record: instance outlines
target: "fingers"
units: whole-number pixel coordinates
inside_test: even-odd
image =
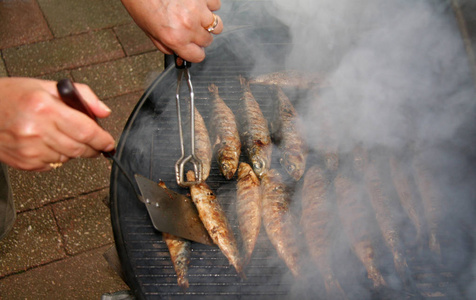
[[[219,0],[207,0],[207,6],[210,11],[216,11],[220,9],[221,5],[221,1]]]
[[[97,117],[102,118],[106,117],[110,115],[111,111],[97,96],[91,89],[88,85],[79,83],[74,83],[75,86],[79,93],[92,111]]]
[[[217,15],[213,13],[212,13],[204,20],[209,20],[209,22],[202,22],[202,26],[208,33],[219,34],[223,31],[223,23],[220,17],[220,16]]]

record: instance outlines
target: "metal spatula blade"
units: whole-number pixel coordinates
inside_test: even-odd
[[[210,245],[214,245],[208,233],[199,217],[198,212],[192,200],[183,195],[177,193],[171,190],[162,188],[155,182],[141,175],[135,174],[135,178],[143,198],[151,220],[155,228],[159,231],[171,234],[190,240],[204,244]]]

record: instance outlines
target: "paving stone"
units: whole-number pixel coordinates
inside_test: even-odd
[[[121,59],[104,63],[76,69],[72,71],[73,78],[77,81],[88,84],[101,99],[108,97],[114,97],[125,94],[144,90],[158,74],[163,71],[163,54],[157,51]]]
[[[6,77],[8,76],[7,73],[3,59],[1,57],[1,51],[0,53],[0,77]]]
[[[15,201],[16,209],[22,211],[36,208],[59,200],[77,196],[88,192],[102,189],[109,186],[109,182],[111,166],[110,162],[104,157],[99,157],[92,159],[87,159],[81,158],[71,160],[58,169],[45,172],[35,172],[23,171],[10,168],[9,171]]]
[[[142,92],[137,92],[105,100],[104,102],[112,111],[111,115],[107,118],[100,120],[100,123],[104,129],[111,133],[111,134],[117,142],[120,137],[126,123],[133,109],[142,96]]]
[[[6,66],[10,76],[26,76],[33,77],[55,72],[65,69],[69,69],[91,64],[98,63],[118,58],[123,57],[124,53],[112,30],[108,29],[94,32],[87,33],[49,41],[41,42],[16,48],[10,48],[3,50],[3,54]]]
[[[66,201],[61,202],[53,205],[53,209],[59,228],[60,233],[62,234],[65,247],[67,254],[72,255],[89,250],[105,245],[110,244],[114,241],[111,225],[110,212],[109,208],[104,205],[103,199],[108,196],[109,188],[104,188],[106,189]]]
[[[57,72],[41,76],[39,76],[36,78],[42,79],[56,81],[66,78],[72,79],[72,76],[70,71],[66,70],[62,70],[62,71]]]
[[[134,23],[130,23],[121,26],[115,27],[114,30],[127,55],[129,56],[155,50],[156,48],[148,36]]]
[[[118,291],[128,290],[128,287],[112,269],[107,263],[102,255],[110,246],[106,246],[72,257],[38,268],[19,274],[0,279],[0,298],[5,299],[93,299],[101,299],[101,295]]]
[[[8,236],[4,239],[0,241],[0,278],[6,275],[18,272],[66,257],[62,244],[62,240],[57,228],[53,214],[50,207],[46,207],[39,209],[18,214],[14,227]],[[3,296],[4,288],[0,288],[0,298]]]
[[[100,0],[86,0],[76,1],[54,0],[38,0],[40,6],[55,37],[61,37],[97,29],[101,29],[111,27],[128,22],[132,22],[132,19],[120,1]]]
[[[52,33],[51,33],[40,9],[36,1],[18,1],[6,0],[4,1],[0,1],[0,49],[46,40],[52,38]]]

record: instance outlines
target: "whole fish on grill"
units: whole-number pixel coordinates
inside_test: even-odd
[[[275,85],[282,87],[288,87],[302,89],[309,89],[316,86],[325,84],[323,76],[317,73],[309,72],[298,70],[284,70],[260,75],[250,78],[250,84]]]
[[[186,289],[189,287],[188,274],[188,266],[190,262],[191,252],[191,242],[182,238],[166,233],[162,233],[163,239],[168,247],[171,259],[172,260],[177,277],[177,283],[181,288]]]
[[[308,150],[304,138],[304,128],[299,117],[290,100],[279,86],[276,86],[276,94],[277,100],[276,113],[273,121],[271,124],[273,135],[279,146],[281,152],[280,163],[286,171],[294,180],[298,181],[304,173],[305,169]]]
[[[255,246],[259,233],[261,225],[261,198],[260,181],[248,163],[241,162],[238,169],[237,192],[237,198],[236,202],[237,216],[242,237],[244,253],[243,258],[243,265],[248,264]]]
[[[382,180],[385,176],[380,172],[376,162],[372,160],[367,163],[365,174],[365,181],[366,189],[376,216],[376,219],[385,242],[392,254],[395,268],[405,287],[410,291],[415,290],[409,269],[405,257],[405,249],[400,230],[400,223],[401,217],[399,214],[399,203],[398,199],[390,195]]]
[[[163,232],[162,235],[163,239],[167,246],[169,250],[170,255],[177,277],[177,283],[181,288],[186,289],[189,287],[188,274],[188,266],[190,262],[191,254],[191,241],[178,237],[174,235]],[[161,181],[158,185],[167,190],[165,183]]]
[[[218,87],[214,84],[209,84],[209,90],[213,97],[213,108],[211,120],[211,126],[212,136],[214,140],[213,145],[213,151],[217,159],[220,170],[226,179],[231,179],[234,175],[238,167],[240,152],[241,154],[241,142],[234,115],[230,108],[228,107],[220,96],[218,91]]]
[[[191,197],[198,211],[200,218],[213,241],[227,258],[230,263],[236,270],[240,277],[244,278],[245,277],[242,270],[242,262],[234,234],[224,211],[215,195],[208,185],[204,181],[202,183],[190,186],[190,191]],[[194,181],[195,177],[193,171],[187,171],[187,181]]]
[[[240,128],[241,130],[240,134],[242,138],[244,149],[251,162],[252,167],[257,176],[260,178],[265,174],[270,167],[272,151],[272,145],[267,121],[264,116],[257,101],[255,99],[252,93],[248,82],[244,77],[240,76],[239,80],[241,85],[243,94],[241,98],[242,110],[240,120],[241,124]]]
[[[441,260],[441,250],[438,235],[438,230],[444,208],[443,205],[442,192],[440,191],[430,168],[428,157],[425,157],[425,153],[417,153],[413,159],[413,166],[415,182],[416,182],[421,199],[427,226],[429,237],[428,245],[431,252],[435,255],[438,260]]]
[[[312,89],[309,94],[310,101],[315,103],[316,107],[313,111],[312,119],[315,124],[315,128],[310,132],[312,135],[311,141],[314,141],[314,149],[323,157],[324,164],[328,170],[335,173],[338,169],[339,165],[339,161],[338,138],[334,127],[331,122],[332,115],[329,111],[328,103],[324,103],[324,99],[320,98],[318,89]]]
[[[375,252],[372,237],[372,227],[369,221],[372,217],[369,207],[365,204],[361,187],[356,180],[343,173],[339,173],[335,178],[334,183],[336,195],[336,201],[338,209],[338,214],[344,230],[354,252],[366,269],[368,278],[372,280],[374,288],[378,289],[387,286],[386,282],[378,268],[375,258]]]
[[[401,205],[415,228],[416,232],[416,240],[421,250],[423,243],[423,235],[425,222],[420,199],[417,193],[413,175],[411,171],[410,165],[403,161],[394,154],[389,157],[389,163],[391,171],[393,183],[398,194]]]
[[[275,248],[279,257],[284,261],[295,277],[301,276],[301,263],[299,259],[300,250],[298,244],[298,239],[296,225],[294,218],[290,210],[290,199],[291,197],[283,180],[281,175],[276,169],[271,169],[264,174],[261,180],[262,202],[262,221],[268,237],[270,241]]]
[[[212,152],[210,140],[208,131],[202,116],[199,112],[195,106],[195,154],[201,162],[202,168],[202,180],[204,181],[208,178],[210,171],[211,166]]]
[[[329,299],[348,299],[333,271],[331,265],[332,254],[333,250],[332,245],[334,238],[332,235],[335,225],[335,216],[329,196],[330,181],[326,177],[324,170],[318,166],[314,165],[308,169],[304,176],[302,191],[302,210],[301,221],[302,227],[310,253],[312,259],[317,266],[324,280],[327,297]]]

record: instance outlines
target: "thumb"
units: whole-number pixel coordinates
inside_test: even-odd
[[[110,115],[111,111],[111,110],[104,102],[103,103],[87,84],[75,83],[74,84],[80,94],[96,117],[103,118],[104,118]]]

